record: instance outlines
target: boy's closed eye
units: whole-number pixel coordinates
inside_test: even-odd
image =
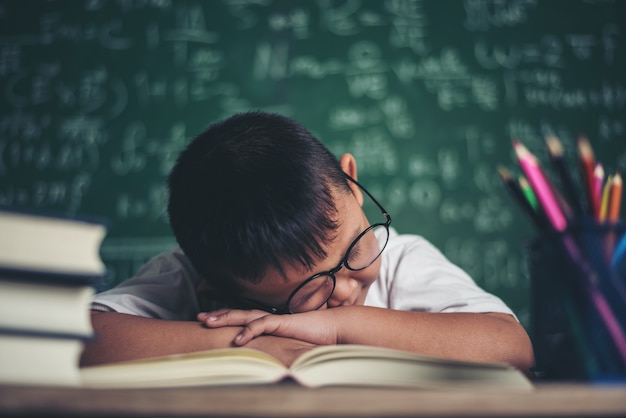
[[[349,265],[358,264],[358,259],[359,261],[362,256],[362,254],[361,245],[357,245],[351,249],[351,250],[347,261]]]
[[[291,304],[298,306],[315,305],[319,304],[322,299],[326,299],[326,297],[330,289],[324,289],[332,285],[331,279],[327,279],[322,281],[318,281],[318,280],[311,282],[315,287],[307,286],[300,291],[295,294],[291,301]]]

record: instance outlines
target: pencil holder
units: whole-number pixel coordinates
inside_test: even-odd
[[[531,240],[527,247],[531,295],[531,335],[535,351],[537,376],[549,380],[582,380],[589,381],[612,380],[626,380],[626,280],[623,253],[615,250],[621,246],[626,247],[624,224],[601,225],[591,222],[571,226],[562,232],[545,232]]]

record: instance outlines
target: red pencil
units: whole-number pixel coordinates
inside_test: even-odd
[[[598,211],[596,204],[594,188],[593,175],[595,167],[595,157],[590,144],[586,137],[580,136],[578,139],[578,153],[580,169],[586,196],[588,203],[588,211],[590,215],[595,216]]]

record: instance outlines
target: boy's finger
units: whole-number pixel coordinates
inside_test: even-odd
[[[260,335],[267,334],[284,337],[295,337],[294,333],[289,331],[289,327],[288,323],[290,323],[289,316],[284,316],[266,315],[248,323],[239,334],[235,337],[234,342],[237,345],[244,345]]]
[[[220,310],[205,312],[201,312],[197,314],[197,320],[203,322],[208,318],[212,316],[216,316],[226,312],[229,309],[218,309]]]
[[[231,310],[227,310],[223,312],[211,312],[204,316],[203,322],[210,327],[233,326],[244,325],[270,314],[263,311]]]
[[[272,334],[266,328],[267,323],[264,321],[258,320],[260,321],[254,321],[246,325],[240,333],[235,337],[234,342],[237,345],[241,346],[246,344],[256,337],[265,334]]]
[[[255,336],[245,328],[242,332],[235,337],[234,342],[235,345],[242,346],[246,344],[252,340]]]

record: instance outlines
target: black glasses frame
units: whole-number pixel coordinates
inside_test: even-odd
[[[343,268],[353,271],[359,271],[365,269],[375,262],[385,249],[386,245],[382,248],[378,256],[371,261],[368,265],[356,269],[349,266],[348,261],[348,257],[354,247],[362,237],[373,229],[379,226],[385,227],[388,232],[392,219],[389,214],[378,201],[374,198],[372,194],[368,191],[358,182],[347,174],[344,174],[347,179],[357,185],[375,204],[381,211],[386,220],[384,223],[380,222],[371,225],[358,235],[348,248],[339,264],[335,267],[329,270],[315,274],[301,283],[292,291],[283,308],[279,308],[273,307],[259,303],[253,300],[247,299],[261,309],[274,314],[293,314],[289,307],[291,301],[295,294],[307,284],[321,276],[329,276],[333,282],[333,288],[326,299],[316,307],[313,311],[318,309],[326,303],[332,296],[336,283],[335,274]]]

